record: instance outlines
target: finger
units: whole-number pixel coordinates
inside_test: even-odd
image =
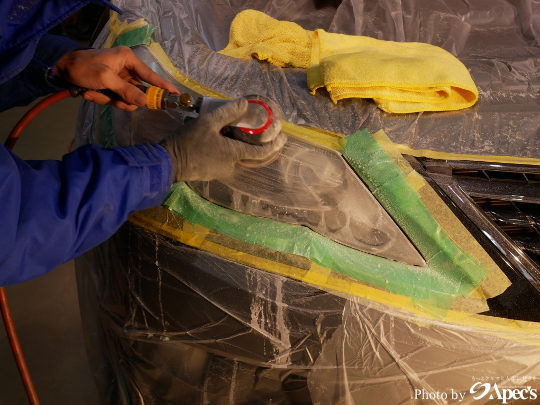
[[[124,80],[117,75],[111,70],[108,70],[103,81],[103,86],[111,90],[118,95],[120,99],[129,104],[140,106],[146,105],[147,99],[146,95],[139,89],[130,83]]]
[[[128,104],[120,100],[112,100],[114,101],[110,104],[112,105],[116,108],[130,112],[131,112],[135,111],[138,107],[135,105]]]
[[[104,105],[111,104],[112,102],[112,98],[102,93],[90,90],[86,90],[82,95],[82,96],[85,100],[93,102],[97,104]]]
[[[86,100],[101,105],[111,105],[116,108],[121,109],[127,111],[133,111],[137,109],[137,106],[135,105],[128,104],[121,100],[116,99],[112,99],[112,98],[104,94],[89,90],[83,93],[82,97]]]
[[[152,85],[169,90],[169,92],[174,93],[180,93],[178,89],[171,83],[161,77],[151,69],[143,62],[131,51],[131,54],[126,62],[128,68],[134,71],[139,78],[143,80]]]
[[[142,80],[133,77],[129,77],[126,81],[133,85],[138,86],[142,85],[143,84]]]
[[[248,103],[246,99],[242,98],[230,102],[205,115],[200,118],[205,120],[214,131],[219,131],[224,127],[240,119],[244,113],[248,110]]]

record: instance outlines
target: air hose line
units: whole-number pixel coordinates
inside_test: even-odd
[[[31,405],[39,405],[40,403],[26,363],[12,317],[8,301],[6,287],[0,287],[0,309],[6,331],[10,344],[26,393]],[[29,110],[19,121],[14,127],[6,140],[4,144],[7,148],[12,149],[20,136],[29,123],[41,112],[53,104],[70,96],[69,90],[64,90],[46,97]]]

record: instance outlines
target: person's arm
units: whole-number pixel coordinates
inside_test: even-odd
[[[252,145],[222,136],[219,129],[239,119],[246,112],[248,104],[244,98],[219,108],[190,122],[164,141],[161,146],[146,143],[142,145],[107,149],[97,145],[86,145],[64,156],[63,161],[23,161],[4,147],[0,147],[0,285],[9,285],[38,277],[104,241],[116,231],[133,211],[156,206],[164,200],[173,181],[206,180],[223,178],[231,175],[237,162],[245,159],[266,161],[283,147],[287,138],[282,132],[274,141],[264,145]]]
[[[84,49],[89,49],[65,37],[47,34],[40,38],[35,52],[30,62],[19,74],[8,80],[0,85],[0,112],[16,106],[22,106],[27,105],[38,97],[63,90],[65,87],[65,82],[54,75],[54,68],[60,60],[73,51]]]
[[[23,161],[4,147],[0,146],[0,257],[0,285],[5,286],[29,280],[44,274],[61,264],[79,255],[107,239],[126,221],[128,215],[134,211],[159,205],[166,197],[172,182],[172,169],[170,157],[162,147],[152,144],[143,144],[136,146],[106,149],[96,145],[84,146],[64,156],[63,161]]]
[[[0,149],[0,285],[10,285],[38,277],[106,240],[126,221],[128,215],[134,211],[157,206],[163,202],[173,181],[210,180],[231,176],[237,162],[244,159],[265,161],[283,147],[287,138],[282,132],[274,141],[264,145],[252,145],[220,135],[220,129],[240,118],[247,108],[247,100],[240,99],[190,122],[162,142],[163,146],[147,143],[140,145],[106,149],[98,145],[85,145],[64,156],[63,160],[23,161],[2,145]]]
[[[240,118],[247,109],[247,101],[243,99],[224,106],[191,122],[163,143],[163,147],[152,144],[107,149],[93,145],[84,146],[65,156],[63,161],[22,161],[4,147],[0,147],[0,196],[2,212],[0,216],[0,285],[9,285],[37,277],[104,241],[114,233],[133,211],[159,205],[165,198],[172,181],[205,180],[223,177],[232,173],[236,162],[243,160],[265,159],[275,154],[287,140],[284,134],[267,145],[251,145],[221,136],[220,129]],[[129,110],[145,103],[139,96],[147,97],[134,84],[141,80],[174,91],[174,86],[160,77],[141,61],[126,46],[108,50],[77,50],[69,52],[53,67],[53,81],[58,78],[82,87],[98,89],[107,88],[118,94],[123,100],[102,99],[100,93],[88,91],[83,95],[100,104],[108,103]]]
[[[16,106],[27,105],[36,98],[68,88],[71,84],[90,89],[109,89],[118,95],[117,99],[112,99],[104,94],[93,91],[85,91],[82,98],[100,104],[109,104],[127,111],[133,111],[139,106],[146,105],[146,95],[134,85],[141,84],[143,80],[153,85],[167,89],[173,94],[178,92],[174,85],[159,76],[137,57],[130,48],[123,46],[107,49],[94,49],[83,46],[67,38],[48,34],[40,38],[32,59],[22,72],[0,85],[0,112]]]

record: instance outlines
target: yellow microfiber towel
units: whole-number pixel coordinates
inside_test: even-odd
[[[255,10],[244,10],[235,17],[231,26],[228,46],[219,52],[234,57],[244,59],[256,58],[260,60],[265,60],[280,67],[292,67],[307,68],[310,62],[313,31],[307,31],[295,23],[284,21],[279,21]]]
[[[382,110],[394,113],[407,113],[425,111],[446,111],[463,109],[473,105],[478,100],[478,91],[466,67],[453,55],[439,47],[424,43],[383,41],[367,37],[328,33],[323,30],[309,31],[303,29],[295,23],[275,20],[263,13],[253,10],[247,10],[238,14],[232,23],[229,44],[221,53],[243,59],[257,58],[284,67],[289,66],[307,68],[308,85],[313,95],[319,87],[326,87],[333,102],[350,97],[372,98]]]

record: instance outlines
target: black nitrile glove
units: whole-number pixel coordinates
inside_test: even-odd
[[[234,170],[236,162],[243,160],[259,160],[263,161],[279,151],[285,145],[287,138],[283,132],[273,141],[264,145],[254,145],[228,138],[219,133],[222,128],[239,119],[247,110],[248,104],[246,99],[238,99],[196,119],[189,122],[179,129],[178,133],[165,139],[162,144],[169,154],[173,163],[174,177],[174,182],[187,181],[207,181],[230,176]]]

